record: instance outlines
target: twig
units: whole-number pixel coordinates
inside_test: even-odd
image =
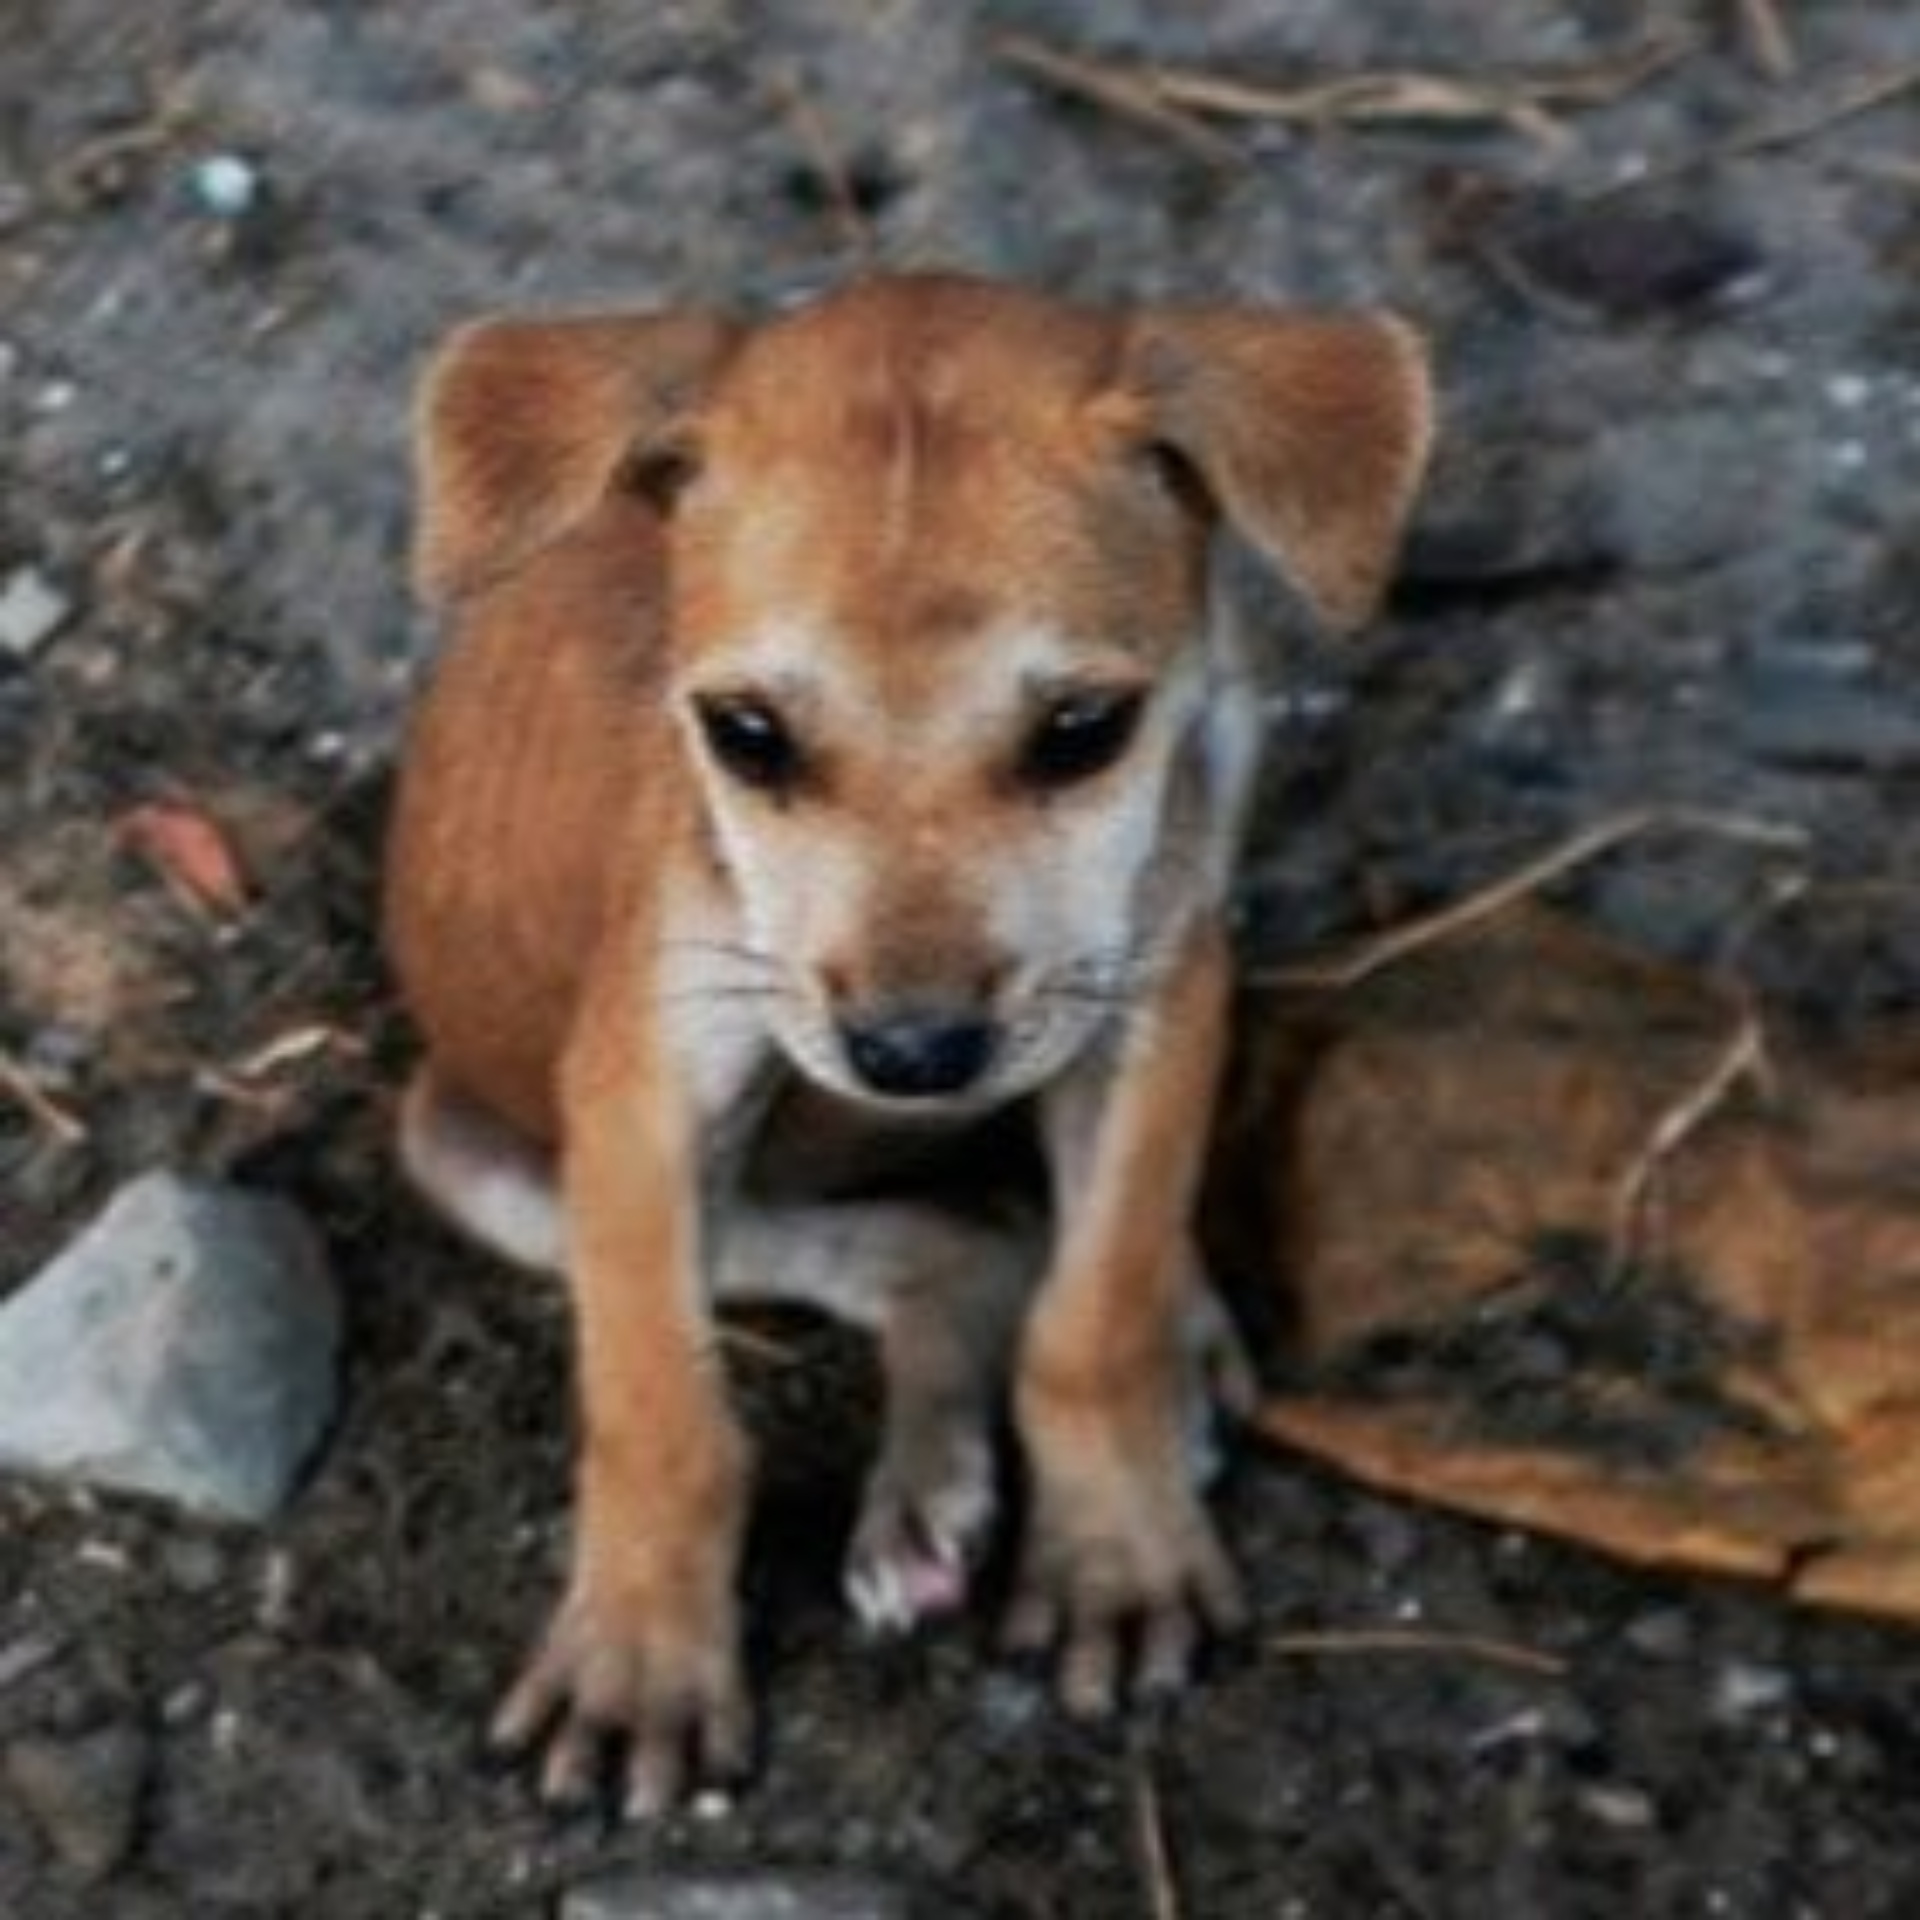
[[[50,1095],[18,1061],[4,1051],[0,1051],[0,1093],[9,1097],[60,1146],[70,1148],[83,1143],[88,1136],[88,1128],[80,1118]]]
[[[1383,968],[1495,916],[1564,875],[1637,837],[1664,831],[1697,834],[1785,851],[1804,850],[1808,837],[1801,828],[1742,815],[1687,808],[1647,807],[1633,809],[1602,819],[1495,882],[1444,907],[1379,934],[1340,958],[1253,972],[1246,984],[1265,989],[1340,990],[1356,985]]]
[[[1725,1102],[1745,1079],[1766,1077],[1770,1072],[1762,1022],[1750,998],[1743,998],[1734,1029],[1701,1078],[1662,1112],[1617,1187],[1611,1213],[1607,1273],[1610,1281],[1617,1281],[1630,1270],[1641,1239],[1641,1230],[1655,1179],[1670,1160]]]
[[[1920,159],[1888,154],[1866,156],[1844,163],[1848,172],[1872,184],[1894,186],[1920,192]]]
[[[1140,1758],[1134,1769],[1134,1807],[1141,1857],[1147,1883],[1148,1910],[1153,1920],[1179,1920],[1182,1911],[1172,1870],[1161,1805],[1149,1762]]]
[[[782,72],[772,82],[774,95],[786,116],[807,164],[821,185],[844,246],[864,259],[873,256],[875,241],[873,227],[859,203],[844,156],[812,96],[793,72]]]
[[[1071,52],[1021,34],[996,39],[995,54],[1058,87],[1156,127],[1213,158],[1233,157],[1235,151],[1194,116],[1313,125],[1385,126],[1419,124],[1508,127],[1549,142],[1563,137],[1552,113],[1611,105],[1684,56],[1694,44],[1690,37],[1671,35],[1649,39],[1613,58],[1581,67],[1477,77],[1410,70],[1367,71],[1289,87],[1264,86],[1214,72],[1150,64],[1110,62]]]
[[[337,1052],[356,1059],[365,1057],[369,1050],[367,1041],[360,1034],[329,1022],[314,1022],[285,1030],[229,1064],[226,1070],[233,1078],[254,1080],[270,1076],[286,1065],[302,1064],[317,1055]]]
[[[1386,1627],[1297,1631],[1274,1635],[1265,1642],[1265,1651],[1282,1656],[1301,1657],[1360,1655],[1376,1653],[1456,1656],[1548,1677],[1564,1676],[1568,1667],[1564,1658],[1517,1644],[1482,1636],[1427,1629]]]
[[[1653,1186],[1662,1169],[1730,1097],[1743,1080],[1752,1080],[1764,1093],[1771,1090],[1773,1075],[1761,1013],[1751,991],[1735,971],[1741,956],[1762,927],[1806,892],[1807,878],[1796,873],[1773,885],[1762,902],[1730,931],[1714,968],[1734,1002],[1735,1022],[1727,1040],[1700,1079],[1662,1112],[1618,1185],[1611,1213],[1607,1275],[1615,1283],[1630,1270],[1640,1246]]]
[[[802,1356],[798,1346],[732,1320],[719,1322],[714,1335],[718,1345],[747,1359],[778,1368],[784,1368],[796,1364]]]
[[[1764,77],[1777,84],[1792,78],[1798,70],[1798,61],[1794,45],[1774,0],[1737,0],[1740,24],[1755,64]]]
[[[1656,185],[1662,185],[1711,167],[1796,145],[1920,90],[1920,61],[1890,71],[1861,79],[1826,104],[1792,118],[1751,127],[1722,142],[1662,162],[1604,186],[1584,196],[1590,205]]]
[[[178,82],[163,80],[150,84],[143,114],[137,121],[112,128],[83,141],[54,162],[51,178],[55,196],[65,202],[85,201],[99,183],[112,181],[117,170],[147,160],[192,129],[199,114]]]
[[[1086,100],[1162,134],[1197,157],[1215,165],[1239,164],[1241,156],[1234,144],[1160,98],[1151,71],[1095,61],[1023,35],[1009,34],[995,38],[991,49],[1003,62],[1031,73],[1062,92]]]

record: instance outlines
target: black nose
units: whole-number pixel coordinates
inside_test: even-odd
[[[992,1052],[993,1034],[989,1023],[975,1018],[923,1013],[906,1013],[860,1022],[842,1023],[842,1044],[856,1076],[872,1090],[893,1097],[914,1098],[951,1094],[964,1090],[981,1076]]]

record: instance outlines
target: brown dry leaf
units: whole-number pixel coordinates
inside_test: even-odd
[[[1291,1386],[1266,1398],[1258,1429],[1391,1491],[1583,1541],[1639,1563],[1772,1579],[1795,1599],[1920,1620],[1920,1034],[1878,1033],[1846,1054],[1799,1045],[1757,1008],[1772,1073],[1726,1075],[1730,1029],[1726,984],[1646,959],[1531,909],[1513,909],[1343,989],[1255,999],[1248,1012],[1208,1210],[1214,1268],[1274,1290],[1264,1317],[1292,1327]],[[1636,1231],[1621,1242],[1622,1191],[1635,1195]]]
[[[246,909],[250,891],[226,831],[204,811],[188,802],[164,800],[138,804],[119,819],[116,831],[121,840],[148,862],[177,894],[195,906],[221,919],[236,917]]]

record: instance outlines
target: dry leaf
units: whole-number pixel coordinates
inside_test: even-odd
[[[116,828],[120,838],[154,869],[181,898],[216,917],[235,918],[247,908],[249,887],[226,833],[207,813],[187,802],[165,800],[140,804],[121,817]]]

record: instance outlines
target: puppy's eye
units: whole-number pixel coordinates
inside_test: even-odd
[[[1038,789],[1055,789],[1092,778],[1117,762],[1130,744],[1138,725],[1145,697],[1137,690],[1075,692],[1058,698],[1049,705],[1029,735],[1020,755],[1019,772],[1023,782]]]
[[[704,697],[695,701],[694,713],[708,750],[727,773],[742,784],[776,795],[790,791],[805,770],[800,748],[782,718],[771,705],[749,696]]]

